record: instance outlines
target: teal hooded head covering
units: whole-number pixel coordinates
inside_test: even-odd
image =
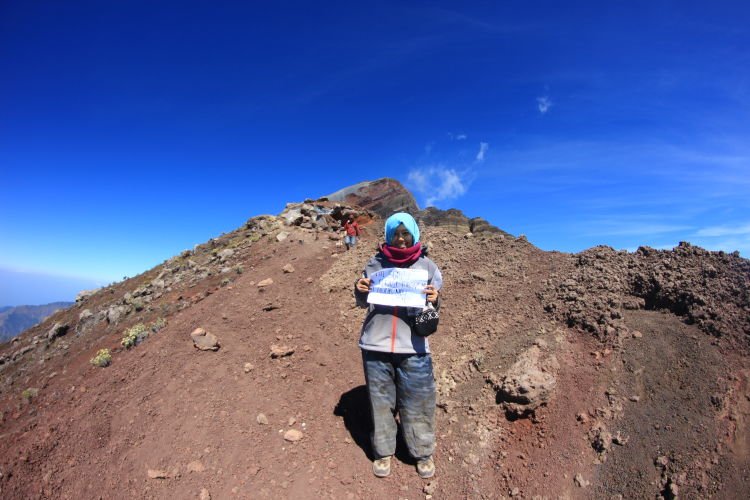
[[[385,223],[385,236],[386,244],[391,245],[392,240],[396,229],[402,223],[412,236],[413,238],[413,244],[418,244],[420,237],[420,232],[417,224],[414,218],[410,215],[403,212],[395,213],[387,219]]]

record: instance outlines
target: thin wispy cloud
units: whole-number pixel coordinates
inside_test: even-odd
[[[467,134],[463,133],[456,133],[448,132],[448,136],[449,140],[454,141],[462,141],[467,139],[468,138]]]
[[[541,96],[536,98],[537,103],[537,107],[539,111],[542,115],[546,114],[552,106],[552,103],[549,96]]]
[[[738,236],[746,236],[750,237],[750,224],[744,224],[746,225],[734,226],[712,226],[703,228],[696,232],[696,236],[701,237],[715,237]]]
[[[485,155],[489,148],[489,144],[485,142],[480,142],[480,147],[475,159],[477,163],[482,163],[485,159]]]
[[[746,258],[750,253],[750,223],[741,223],[735,226],[722,225],[705,227],[697,231],[690,239],[691,242],[709,250],[723,250],[729,252],[737,250]]]
[[[414,191],[422,197],[425,197],[425,206],[435,206],[435,204],[457,198],[464,194],[467,190],[467,175],[452,168],[448,168],[442,165],[434,165],[424,168],[415,168],[409,173],[408,181]]]
[[[739,251],[741,255],[746,258],[750,257],[750,233],[743,233],[745,234],[730,235],[718,237],[691,237],[686,239],[691,243],[706,249],[714,251],[720,251],[730,252]]]
[[[631,223],[613,222],[607,224],[603,227],[592,230],[589,234],[603,236],[652,236],[685,231],[691,229],[690,226],[671,224],[645,223],[636,221]]]

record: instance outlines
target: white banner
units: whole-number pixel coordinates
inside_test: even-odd
[[[371,281],[369,294],[367,299],[368,303],[391,306],[424,308],[426,296],[423,291],[427,284],[429,272],[425,269],[388,268],[377,271],[370,276]]]

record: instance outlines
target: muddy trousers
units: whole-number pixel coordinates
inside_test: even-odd
[[[434,416],[436,403],[435,386],[431,354],[407,354],[387,353],[363,350],[362,352],[365,375],[371,408],[373,427],[371,438],[374,459],[394,455],[396,448],[397,426],[395,415],[398,413],[403,435],[410,454],[416,459],[426,458],[432,455],[435,447],[435,435]]]

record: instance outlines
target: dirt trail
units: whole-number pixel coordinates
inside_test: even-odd
[[[370,471],[368,435],[369,420],[357,337],[364,311],[354,307],[351,286],[376,245],[378,228],[371,225],[357,247],[348,253],[322,234],[293,227],[282,243],[271,233],[237,255],[243,271],[221,287],[218,274],[163,299],[184,308],[169,310],[167,327],[132,349],[115,351],[113,365],[103,369],[88,364],[93,351],[102,346],[116,347],[122,335],[121,327],[70,340],[70,348],[41,362],[29,357],[25,371],[4,372],[0,434],[0,494],[4,498],[198,498],[204,488],[215,498],[550,498],[641,498],[679,494],[691,497],[744,498],[750,490],[747,426],[749,405],[747,356],[668,312],[628,311],[622,320],[633,334],[612,346],[556,320],[539,298],[551,281],[572,272],[574,262],[565,254],[542,252],[523,240],[495,234],[469,237],[446,228],[425,228],[425,239],[446,280],[440,330],[431,340],[439,388],[437,474],[433,481],[420,481],[406,452],[400,447],[391,477],[377,480]],[[492,383],[534,345],[557,359],[557,384],[550,400],[530,418],[508,420]],[[216,352],[196,351],[188,334],[198,326],[216,335],[222,347]],[[39,387],[39,394],[26,402],[18,395],[24,387]],[[294,350],[289,356],[271,358],[272,345]],[[291,428],[304,434],[297,443],[283,439]],[[269,277],[274,283],[261,288],[257,284]]]

